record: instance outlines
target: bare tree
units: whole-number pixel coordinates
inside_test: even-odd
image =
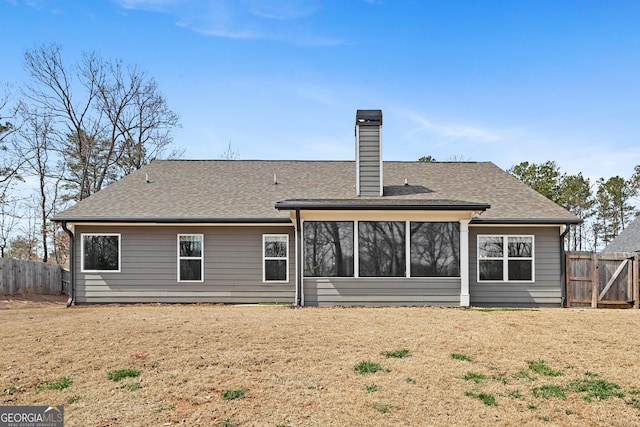
[[[49,44],[25,52],[25,66],[32,80],[24,86],[24,96],[38,109],[51,117],[56,141],[56,150],[61,154],[67,170],[67,188],[71,191],[70,198],[81,200],[98,191],[111,182],[164,154],[164,150],[171,144],[171,130],[179,124],[177,115],[169,109],[154,80],[135,67],[126,67],[119,61],[107,61],[92,53],[83,54],[79,63],[69,67],[63,64],[60,45]]]
[[[225,160],[238,160],[240,157],[239,151],[235,150],[232,145],[230,141],[225,151],[225,152],[220,155],[220,159]]]
[[[123,174],[127,174],[139,169],[146,164],[155,159],[163,156],[172,143],[171,131],[175,127],[180,125],[178,115],[169,109],[166,101],[160,92],[156,82],[135,68],[129,69],[125,79],[120,70],[121,66],[117,63],[112,72],[114,85],[106,93],[113,101],[120,100],[120,104],[124,107],[120,115],[110,117],[111,125],[118,130],[122,136],[118,165]],[[113,111],[115,108],[106,108],[105,111]],[[123,87],[128,87],[128,91],[122,91]]]
[[[0,194],[0,203],[4,203],[8,195],[8,190],[16,180],[21,180],[19,172],[23,162],[20,158],[14,155],[9,149],[8,141],[19,128],[15,123],[16,115],[16,108],[10,105],[10,88],[7,84],[2,93],[0,93]]]
[[[6,193],[7,189],[6,187],[0,195],[2,202],[0,202],[0,257],[5,257],[5,253],[9,244],[10,237],[18,225],[19,221],[19,218],[17,206],[17,202],[8,198]]]
[[[62,170],[56,168],[53,157],[55,153],[52,149],[53,143],[51,139],[53,131],[51,118],[37,111],[31,111],[23,104],[21,111],[23,125],[19,133],[19,137],[15,144],[15,151],[26,161],[23,168],[25,175],[35,177],[37,182],[36,196],[40,234],[40,242],[42,246],[42,262],[48,262],[52,225],[48,220],[54,212],[59,200],[58,194],[62,177],[64,173],[64,164],[61,165]]]

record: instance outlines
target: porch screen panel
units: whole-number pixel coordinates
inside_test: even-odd
[[[411,222],[410,249],[411,277],[460,277],[460,228],[458,222]]]
[[[406,237],[405,222],[386,222],[360,221],[358,226],[359,277],[404,277],[406,273],[406,264],[405,241]]]
[[[346,221],[304,221],[304,244],[305,258],[304,274],[308,277],[352,277],[354,273],[354,223]]]

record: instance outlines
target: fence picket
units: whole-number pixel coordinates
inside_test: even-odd
[[[59,295],[63,293],[68,293],[69,285],[69,276],[67,271],[63,269],[60,265],[43,263],[34,261],[0,258],[0,295],[10,295],[30,293],[36,294]]]
[[[584,306],[589,306],[593,308],[606,307],[627,307],[640,308],[640,290],[639,257],[636,253],[600,253],[568,252],[566,259],[566,279],[565,286],[567,307]]]

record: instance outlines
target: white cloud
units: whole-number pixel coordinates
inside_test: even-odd
[[[320,9],[320,5],[319,1],[313,0],[253,0],[248,2],[248,12],[254,15],[265,18],[279,20],[289,20],[305,18],[314,14]]]
[[[113,0],[122,8],[128,10],[141,10],[167,14],[176,18],[176,25],[206,36],[239,39],[254,39],[275,40],[305,46],[330,46],[342,43],[339,39],[316,34],[309,19],[321,9],[320,0],[220,0],[216,2],[192,0]]]
[[[439,138],[448,139],[463,139],[472,142],[494,142],[504,139],[506,131],[501,131],[464,124],[457,123],[437,122],[421,113],[414,111],[405,110],[405,111],[396,111],[396,113],[415,124],[409,132],[415,134],[427,133]]]

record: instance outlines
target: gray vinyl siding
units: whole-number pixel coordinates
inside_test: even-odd
[[[295,290],[295,246],[292,227],[183,227],[161,226],[76,226],[76,303],[130,303],[143,302],[192,303],[199,302],[222,303],[294,302]],[[121,233],[121,273],[81,273],[81,233]],[[263,283],[262,234],[289,234],[289,283]],[[177,277],[177,234],[204,234],[204,282],[178,282]]]
[[[522,227],[471,227],[469,248],[470,256],[470,302],[472,306],[511,307],[542,307],[546,306],[561,307],[561,290],[562,286],[561,269],[560,232],[558,227],[534,227],[530,228]],[[478,234],[485,235],[533,235],[535,250],[534,254],[535,274],[535,282],[525,283],[510,282],[496,283],[478,283],[477,278],[478,273],[477,256],[477,238]]]
[[[360,181],[360,196],[380,196],[380,184],[382,176],[380,161],[381,157],[381,148],[380,144],[381,130],[380,126],[360,126],[359,127],[359,144],[358,142],[359,156],[358,170]]]
[[[306,277],[304,281],[304,304],[308,306],[330,306],[334,305],[349,306],[460,306],[460,278],[314,278]]]

